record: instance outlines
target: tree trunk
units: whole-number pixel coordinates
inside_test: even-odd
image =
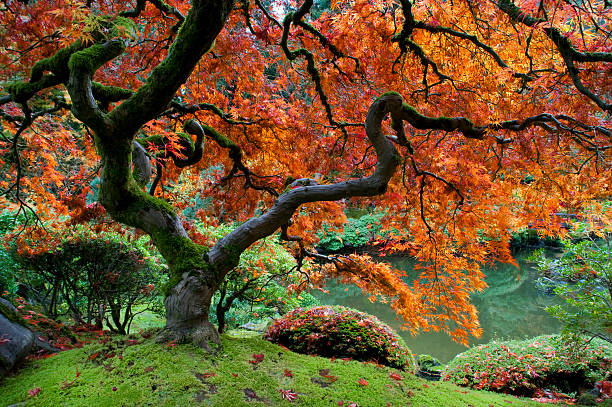
[[[166,315],[166,325],[163,331],[157,338],[158,342],[174,341],[181,343],[189,342],[210,352],[214,352],[218,350],[221,344],[218,332],[214,325],[209,320],[209,311],[213,294],[217,288],[204,283],[197,277],[186,272],[179,283],[172,288],[165,299]]]

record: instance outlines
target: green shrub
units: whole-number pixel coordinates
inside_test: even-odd
[[[442,378],[463,386],[524,396],[532,396],[536,389],[553,388],[563,392],[575,392],[583,388],[592,388],[594,383],[599,380],[607,380],[612,363],[612,350],[602,341],[580,339],[576,341],[568,341],[559,336],[540,336],[529,340],[503,342],[495,341],[475,347],[456,356],[446,367],[442,374]]]
[[[344,248],[359,248],[365,246],[372,240],[380,236],[381,232],[380,220],[385,214],[379,212],[365,214],[358,218],[348,218],[342,233],[331,232],[327,227],[320,236],[320,239],[317,247],[324,251],[333,252],[338,251]]]
[[[416,361],[419,369],[418,375],[427,378],[432,379],[439,379],[442,371],[444,367],[437,359],[430,355],[426,354],[420,354],[416,357]]]
[[[298,353],[321,355],[325,357],[348,358],[363,361],[371,361],[388,366],[411,371],[415,371],[415,362],[411,352],[405,345],[402,339],[387,325],[383,323],[373,316],[351,309],[339,306],[320,306],[307,309],[299,308],[292,311],[274,322],[268,329],[265,336],[267,340],[284,346]]]
[[[560,247],[561,245],[559,238],[546,236],[541,236],[536,229],[526,228],[520,231],[516,231],[512,233],[510,245],[514,250],[518,250],[529,247]]]

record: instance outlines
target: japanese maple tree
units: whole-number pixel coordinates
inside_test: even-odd
[[[328,10],[313,12],[313,0],[192,0],[138,0],[126,3],[109,0],[4,0],[0,5],[0,77],[4,81],[0,101],[2,165],[2,208],[17,208],[58,228],[66,221],[84,221],[103,214],[100,207],[86,205],[89,194],[96,193],[101,206],[115,221],[147,232],[169,265],[170,280],[166,300],[167,324],[161,339],[191,341],[205,348],[220,340],[208,317],[211,298],[242,252],[253,243],[278,231],[301,263],[307,257],[327,263],[305,276],[305,284],[320,285],[329,277],[356,284],[375,299],[387,299],[409,329],[443,329],[460,341],[480,332],[470,294],[485,287],[480,266],[493,261],[513,262],[508,243],[511,231],[530,226],[549,234],[559,231],[558,211],[576,213],[611,196],[610,168],[612,67],[611,6],[608,0],[446,0],[336,0]],[[402,272],[360,256],[323,256],[312,249],[317,239],[315,232],[325,223],[338,226],[345,222],[344,206],[374,206],[387,212],[381,224],[394,238],[386,250],[409,250],[421,261],[416,278],[407,283]],[[219,241],[212,241],[180,218],[186,208],[204,200],[194,213],[199,222],[239,221],[244,223]]]

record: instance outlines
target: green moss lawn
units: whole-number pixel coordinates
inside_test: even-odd
[[[15,375],[5,378],[0,384],[0,407],[20,403],[27,406],[199,406],[348,406],[354,401],[360,406],[425,406],[429,407],[474,406],[542,406],[529,400],[482,391],[473,391],[442,382],[428,382],[401,371],[353,361],[335,360],[296,354],[239,330],[223,336],[223,351],[213,357],[190,345],[160,345],[139,336],[130,340],[118,337],[103,339],[82,348],[63,352],[50,358],[29,362]],[[279,390],[291,390],[298,396],[294,401],[284,400]],[[254,354],[263,355],[263,360],[258,363]]]

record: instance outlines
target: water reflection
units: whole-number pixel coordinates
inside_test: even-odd
[[[561,325],[544,310],[546,306],[558,303],[557,298],[541,294],[535,289],[535,281],[538,271],[525,261],[526,255],[518,255],[517,259],[520,269],[510,265],[500,264],[495,268],[486,270],[488,289],[473,297],[473,303],[477,307],[482,328],[484,332],[480,338],[473,338],[469,345],[474,345],[487,342],[495,338],[521,339],[528,337],[558,332]],[[328,284],[329,294],[317,294],[322,303],[347,306],[375,315],[398,331],[413,352],[417,354],[426,353],[434,356],[444,363],[448,362],[458,353],[465,351],[465,347],[451,341],[447,335],[438,333],[422,333],[414,337],[405,331],[399,331],[401,323],[397,321],[395,312],[386,304],[372,303],[354,286],[332,285]],[[395,267],[408,271],[412,270],[414,261],[407,257],[386,257],[381,261],[387,261]]]

